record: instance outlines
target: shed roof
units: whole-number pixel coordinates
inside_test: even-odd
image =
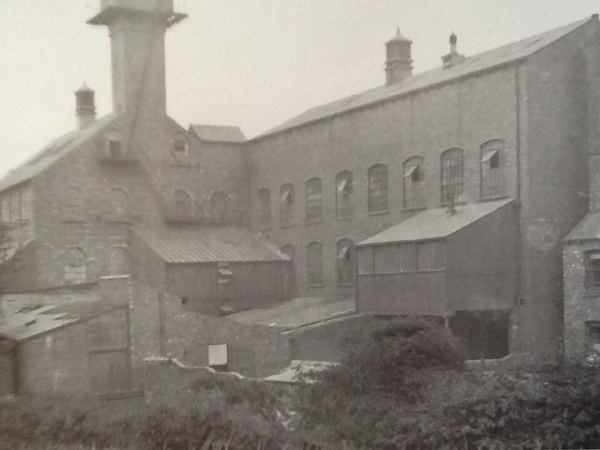
[[[91,303],[76,303],[65,305],[60,305],[54,306],[50,305],[15,313],[5,318],[0,327],[0,336],[15,341],[24,341],[49,332],[54,331],[69,325],[94,318],[118,309],[127,307],[127,302],[115,301],[106,301],[104,300]]]
[[[174,228],[146,229],[137,229],[133,232],[138,236],[167,263],[194,263],[223,262],[286,261],[290,260],[275,245],[247,229],[239,227],[195,227],[182,229]]]
[[[8,172],[0,181],[0,192],[31,179],[72,151],[76,149],[83,143],[110,124],[116,117],[111,114],[102,118],[82,129],[70,132],[52,141],[41,150],[16,168]]]
[[[246,141],[246,137],[238,126],[222,126],[208,125],[192,124],[190,127],[190,131],[194,133],[200,140],[212,142],[242,142]]]
[[[410,242],[424,240],[444,238],[462,229],[513,201],[509,199],[499,201],[476,203],[457,206],[455,214],[449,214],[447,208],[438,208],[426,210],[383,231],[361,242],[356,246],[365,246],[389,243]]]
[[[592,213],[588,213],[581,222],[578,223],[573,229],[564,239],[565,242],[589,240],[600,240],[600,212],[596,212]]]
[[[341,114],[377,103],[403,96],[416,91],[429,88],[520,60],[529,56],[575,30],[584,24],[594,19],[588,18],[583,20],[476,55],[467,58],[462,62],[447,68],[441,67],[408,77],[400,83],[382,86],[329,103],[312,108],[274,128],[268,131],[258,138],[267,136]]]

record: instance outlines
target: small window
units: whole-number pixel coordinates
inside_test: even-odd
[[[83,194],[80,189],[75,188],[71,188],[67,190],[65,197],[65,203],[64,207],[63,216],[65,221],[84,221],[84,201]]]
[[[225,223],[228,221],[229,209],[229,197],[225,192],[219,191],[213,194],[211,198],[211,217],[213,222],[218,223]]]
[[[126,155],[122,134],[119,131],[113,130],[107,133],[105,137],[105,156],[109,159],[123,159]]]
[[[187,139],[182,136],[178,136],[172,140],[170,145],[172,162],[179,165],[188,165],[190,162],[190,156],[189,143]]]
[[[352,196],[354,187],[353,184],[353,177],[350,171],[340,172],[336,177],[336,218],[348,218],[353,216],[353,207]]]
[[[414,157],[405,161],[403,166],[404,172],[403,178],[404,182],[404,208],[407,209],[421,208],[425,207],[424,182],[425,179],[423,165],[423,159],[420,157]]]
[[[82,249],[78,248],[72,248],[65,251],[64,272],[64,282],[69,285],[76,284],[86,283],[86,256]]]
[[[175,218],[178,220],[187,220],[191,219],[192,215],[192,199],[190,195],[186,191],[182,190],[178,190],[174,192],[173,198]]]
[[[354,284],[355,264],[355,257],[354,242],[349,239],[343,239],[337,242],[337,280],[339,285],[349,285]]]
[[[378,213],[387,212],[388,208],[388,184],[387,165],[379,164],[371,167],[368,171],[368,213]]]
[[[293,224],[294,205],[295,200],[294,191],[294,186],[289,183],[281,186],[280,191],[280,197],[279,201],[280,205],[280,223],[282,227],[289,226]]]
[[[129,221],[129,199],[127,195],[123,190],[119,189],[113,189],[111,192],[111,205],[112,209],[111,214],[113,221]]]
[[[504,141],[498,140],[492,140],[482,145],[480,150],[481,160],[480,166],[481,186],[481,199],[502,197],[506,195],[505,171],[504,170],[505,165],[504,161],[505,157],[505,145]]]
[[[270,190],[266,188],[263,188],[258,191],[258,225],[259,229],[266,229],[270,228],[271,224],[271,194]]]
[[[306,219],[307,223],[316,223],[322,221],[322,183],[321,179],[316,177],[309,180],[306,185]]]
[[[588,290],[600,290],[600,250],[591,251],[585,252],[585,288]]]
[[[319,286],[323,285],[323,263],[322,244],[317,242],[312,242],[307,247],[307,280],[309,286]]]
[[[441,156],[441,203],[445,204],[449,202],[459,203],[464,201],[464,158],[462,149],[455,148],[445,151]]]

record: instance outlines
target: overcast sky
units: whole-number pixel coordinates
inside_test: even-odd
[[[403,35],[411,39],[415,73],[439,66],[443,55],[449,52],[448,36],[454,31],[458,36],[458,50],[468,56],[583,19],[600,10],[599,0],[217,0],[175,0],[178,11],[189,14],[189,18],[167,33],[167,97],[169,114],[187,129],[189,123],[239,125],[248,137],[256,136],[310,107],[384,84],[385,42],[391,38],[399,25]],[[85,22],[98,11],[100,0],[1,0],[0,21],[0,175],[17,165],[52,139],[75,128],[74,92],[84,81],[96,91],[98,116],[111,112],[111,94],[109,38],[106,28],[89,26]]]

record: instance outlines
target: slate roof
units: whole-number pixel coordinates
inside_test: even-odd
[[[194,133],[200,140],[211,142],[232,142],[236,143],[245,142],[246,138],[240,128],[235,126],[222,126],[206,125],[192,124],[190,127],[190,131]]]
[[[457,206],[454,214],[449,214],[447,208],[438,208],[426,210],[375,235],[361,242],[356,246],[365,246],[391,243],[410,242],[433,239],[445,238],[512,202],[512,199],[499,201],[476,203]]]
[[[287,329],[292,329],[338,317],[356,313],[356,305],[354,300],[342,300],[332,301],[331,299],[320,297],[314,297],[312,298],[298,298],[270,308],[262,309],[255,309],[234,314],[227,316],[227,320],[231,320],[240,323],[248,325],[259,325],[272,326]]]
[[[81,130],[76,130],[66,134],[52,141],[40,151],[16,168],[8,172],[0,181],[0,192],[31,179],[39,174],[66,155],[78,148],[83,143],[109,125],[116,117],[111,114],[100,119]]]
[[[467,58],[462,62],[448,68],[441,67],[409,77],[399,83],[389,86],[385,85],[310,109],[299,115],[268,131],[259,137],[268,136],[327,118],[372,105],[380,102],[394,99],[421,90],[435,86],[521,60],[560,39],[593,19],[588,18],[560,28],[556,29]]]
[[[565,242],[575,241],[590,240],[596,239],[600,241],[600,212],[593,213],[588,213],[584,218],[564,239]]]
[[[15,341],[24,341],[84,320],[89,320],[118,309],[127,307],[127,303],[118,301],[107,301],[104,300],[91,303],[76,303],[65,305],[54,306],[50,305],[41,307],[33,310],[15,313],[7,317],[0,325],[0,336]]]
[[[150,229],[137,229],[133,232],[138,236],[167,263],[198,263],[221,262],[286,261],[290,260],[275,245],[247,229],[239,227],[197,227],[180,229],[172,228]]]

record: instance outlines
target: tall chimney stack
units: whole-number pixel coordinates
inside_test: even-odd
[[[76,100],[76,113],[79,129],[83,129],[96,120],[95,97],[95,92],[84,83],[80,89],[75,92]]]

